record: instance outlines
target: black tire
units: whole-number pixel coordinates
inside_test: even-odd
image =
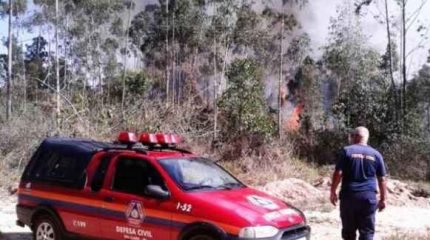
[[[56,219],[48,215],[42,215],[38,217],[37,217],[33,224],[34,228],[33,229],[33,239],[36,240],[64,240],[64,234],[60,226],[60,225]]]
[[[193,236],[192,236],[188,239],[191,240],[221,240],[217,238],[216,238],[211,235],[205,234],[198,234]]]

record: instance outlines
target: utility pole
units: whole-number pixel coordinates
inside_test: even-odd
[[[6,96],[7,94],[7,102],[6,119],[9,120],[11,116],[12,112],[12,91],[11,87],[12,83],[12,46],[13,48],[12,41],[13,41],[12,36],[12,23],[13,5],[12,0],[9,0],[9,11],[8,32],[8,80],[6,84],[7,91]]]

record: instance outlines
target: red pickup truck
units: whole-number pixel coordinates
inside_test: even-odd
[[[17,210],[17,224],[21,226],[27,225],[32,229],[35,240],[57,240],[73,238],[84,239],[174,240],[274,239],[281,240],[310,239],[310,229],[302,212],[280,200],[246,186],[213,161],[201,157],[185,150],[177,149],[175,143],[181,139],[176,135],[166,134],[142,134],[138,139],[134,133],[122,132],[116,142],[110,143],[74,138],[48,138],[43,141],[29,162],[24,172],[19,186]]]

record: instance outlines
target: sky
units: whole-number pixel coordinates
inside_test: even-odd
[[[336,17],[336,12],[337,6],[345,0],[309,0],[309,4],[300,12],[300,18],[304,31],[310,35],[315,56],[318,57],[321,53],[320,49],[327,43],[328,35],[328,29],[331,17]],[[378,22],[374,16],[379,16],[383,18],[384,9],[383,0],[373,0],[373,3],[363,11],[365,15],[362,25],[364,34],[368,37],[369,44],[382,53],[385,52],[387,43],[385,25]],[[415,49],[420,43],[422,39],[416,31],[420,22],[430,29],[430,16],[425,13],[430,13],[430,0],[409,0],[407,12],[412,13],[421,5],[422,1],[426,2],[420,14],[417,19],[415,26],[412,26],[408,34],[407,49]],[[408,64],[410,70],[409,75],[414,74],[425,62],[428,55],[428,49],[430,49],[430,38],[422,43],[424,49],[419,49],[411,54],[409,58],[411,60]],[[7,18],[0,21],[0,40],[6,39],[8,33],[7,28]],[[398,8],[393,0],[389,0],[389,7],[395,14],[394,20],[399,19],[399,15]],[[30,33],[21,32],[21,39],[27,40],[34,36]],[[5,53],[7,50],[2,44],[0,47],[0,53]],[[153,3],[155,0],[142,0],[141,3]],[[33,12],[34,8],[31,0],[29,0],[30,4],[29,10]]]
[[[311,45],[314,45],[314,51],[317,56],[321,54],[320,47],[324,46],[327,42],[328,37],[328,28],[330,24],[330,18],[337,16],[336,12],[337,8],[344,0],[309,0],[309,3],[301,13],[300,17],[304,30],[309,34],[312,41]],[[408,33],[407,44],[407,51],[414,49],[419,45],[423,45],[423,49],[418,49],[410,54],[408,65],[410,70],[408,75],[412,75],[416,73],[426,61],[429,55],[430,43],[430,39],[422,42],[422,37],[415,31],[421,23],[429,29],[430,29],[430,0],[408,0],[407,16],[415,12],[423,2],[424,4],[420,14]],[[368,44],[378,50],[381,54],[385,52],[387,45],[387,36],[385,23],[379,23],[375,16],[383,19],[385,16],[384,0],[373,0],[373,3],[362,11],[365,15],[362,19],[362,28],[364,33],[368,38]],[[390,12],[394,12],[393,21],[400,21],[400,12],[398,6],[393,0],[389,0],[388,4]],[[397,33],[397,38],[393,39],[400,47],[400,38],[399,30],[392,29],[393,33]],[[430,37],[430,31],[425,36]]]

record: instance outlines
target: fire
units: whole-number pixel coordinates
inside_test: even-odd
[[[299,130],[300,126],[300,116],[303,111],[304,107],[304,105],[303,104],[299,104],[295,106],[291,114],[287,120],[284,125],[284,129],[287,131],[291,132]]]

